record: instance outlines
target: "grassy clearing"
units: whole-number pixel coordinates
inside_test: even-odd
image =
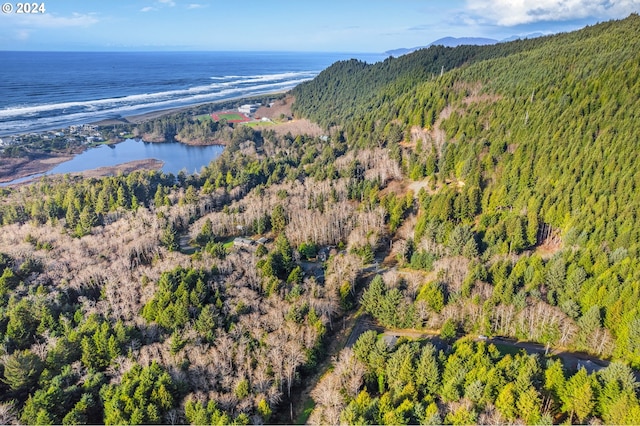
[[[498,343],[492,343],[498,350],[503,356],[508,354],[513,355],[519,354],[521,350],[522,349],[511,345],[502,344]]]
[[[247,119],[244,115],[237,113],[221,113],[217,114],[220,119],[225,119],[228,121],[242,121]]]
[[[233,246],[233,244],[234,238],[230,238],[228,239],[220,241],[223,243],[223,247],[227,250],[230,250]]]
[[[267,121],[253,121],[251,122],[243,123],[243,124],[251,127],[266,126],[274,126],[276,123],[271,122]]]
[[[202,114],[204,115],[199,115],[195,117],[200,121],[211,121],[214,119],[208,114]]]

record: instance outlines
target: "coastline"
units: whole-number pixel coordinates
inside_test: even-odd
[[[121,124],[139,124],[143,122],[186,110],[190,108],[198,106],[198,104],[184,107],[166,109],[151,111],[146,113],[128,116],[124,116],[120,118],[109,118],[96,121],[89,123],[90,124],[100,126],[105,126]]]
[[[246,100],[246,102],[250,102],[257,97],[280,95],[286,95],[290,90],[282,91],[283,90],[268,92],[248,97],[233,97],[210,102],[192,104],[186,106],[162,109],[151,111],[145,113],[126,116],[115,118],[104,119],[88,123],[97,126],[105,126],[123,124],[138,124],[169,115],[182,112],[207,105],[215,106],[227,102],[237,100]],[[225,141],[204,142],[200,141],[175,139],[177,142],[193,146],[215,145],[226,146]],[[142,134],[141,137],[145,142],[156,143],[166,143],[165,139],[152,134]]]
[[[164,162],[154,158],[149,158],[151,159],[136,160],[112,166],[99,167],[99,168],[87,170],[79,173],[73,173],[70,175],[81,175],[86,178],[93,178],[117,175],[119,173],[127,174],[137,170],[160,170],[164,164]],[[50,175],[53,176],[61,176],[59,175]]]
[[[237,100],[241,100],[245,99],[249,102],[256,97],[260,97],[287,94],[291,89],[285,91],[281,90],[277,91],[261,93],[257,95],[247,97],[245,96],[232,97],[218,100],[212,102],[198,103],[188,105],[179,107],[170,108],[155,110],[144,113],[125,116],[118,118],[112,118],[99,120],[91,123],[90,124],[101,126],[119,124],[139,124],[146,121],[158,118],[175,113],[182,112],[190,109],[207,105],[211,105],[213,106],[227,102]]]
[[[138,170],[160,170],[165,162],[152,158],[151,159],[137,160],[123,163],[113,166],[106,166],[75,173],[67,173],[71,176],[81,176],[84,178],[96,178],[116,175],[120,173],[126,174]],[[0,181],[3,187],[8,187],[31,184],[42,176],[37,177],[13,184],[6,184],[12,180],[27,178],[41,173],[45,173],[57,164],[46,170],[22,176],[17,176],[10,180]],[[53,174],[45,176],[48,178],[58,178],[66,174]],[[71,159],[72,157],[67,158]]]
[[[32,182],[32,178],[23,182],[12,184],[7,183],[19,179],[23,179],[48,172],[60,164],[70,160],[90,147],[84,147],[83,149],[67,154],[42,154],[32,158],[26,157],[3,159],[3,164],[0,165],[0,186],[11,186]],[[238,97],[224,99],[212,102],[200,103],[179,107],[156,110],[134,115],[98,120],[88,123],[97,126],[105,126],[123,124],[136,124],[206,105],[218,105],[226,102],[245,99],[249,102],[257,97],[287,94],[289,90],[270,92],[249,97]],[[111,167],[88,170],[77,175],[85,175],[93,177],[109,175],[109,170],[100,169],[116,169],[125,173],[136,170],[135,165],[148,169],[160,169],[163,164],[160,160],[151,159],[147,160],[138,160]],[[191,146],[214,145],[226,146],[223,141],[218,141],[205,143],[201,141],[185,140],[176,140],[176,142]],[[142,135],[142,139],[146,142],[157,143],[167,142],[149,135]],[[104,143],[109,144],[117,144],[123,140],[112,140]]]
[[[59,155],[43,155],[37,158],[29,158],[25,157],[17,158],[4,158],[0,167],[0,184],[5,184],[12,181],[47,172],[60,164],[72,159],[77,153],[70,155],[61,154]]]

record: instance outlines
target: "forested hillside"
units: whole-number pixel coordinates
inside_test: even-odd
[[[574,33],[534,40],[518,53],[476,62],[433,77],[406,90],[395,90],[393,83],[378,90],[377,99],[389,99],[343,123],[339,133],[360,146],[385,146],[412,181],[427,183],[420,192],[415,226],[399,253],[401,262],[414,263],[413,255],[460,255],[466,277],[456,284],[438,283],[449,302],[442,308],[455,308],[464,327],[482,332],[515,335],[620,357],[640,366],[636,329],[638,294],[638,244],[637,209],[640,204],[635,187],[640,180],[635,154],[640,128],[637,120],[640,85],[638,33],[640,18],[634,15],[624,21],[603,24]],[[546,329],[520,329],[515,321],[502,321],[502,317],[524,315],[535,303],[543,303],[548,317],[559,319]],[[314,108],[300,104],[299,114],[330,117],[328,121],[340,122],[322,102]],[[302,99],[313,98],[320,87],[318,81],[299,86],[294,92]],[[345,81],[340,66],[325,70],[324,81]],[[414,317],[404,325],[428,324],[429,319]],[[475,292],[483,296],[473,302]],[[500,52],[500,45],[490,47]]]
[[[567,34],[482,47],[432,48],[372,65],[351,61],[338,63],[294,90],[295,112],[326,127],[328,138],[200,122],[184,113],[141,124],[134,131],[168,138],[221,139],[227,144],[223,155],[195,176],[142,172],[103,178],[46,177],[30,185],[0,189],[0,423],[57,424],[189,423],[200,424],[292,423],[300,409],[295,398],[324,361],[335,355],[335,365],[312,392],[316,406],[310,422],[367,424],[510,422],[640,423],[636,377],[640,362],[640,233],[638,226],[640,170],[635,165],[640,113],[640,16]],[[378,328],[440,334],[443,340],[420,339],[387,343],[373,331],[366,331],[355,344],[338,355],[325,351],[358,309],[373,317]],[[546,345],[551,355],[519,353],[511,346],[471,341],[479,335],[517,338]],[[582,351],[613,362],[598,371],[560,364],[554,353]]]
[[[345,124],[367,112],[372,110],[387,102],[392,102],[398,95],[406,92],[422,82],[430,80],[443,73],[467,64],[490,58],[496,58],[518,53],[540,43],[539,39],[515,41],[499,45],[481,46],[463,45],[454,49],[441,46],[436,46],[396,58],[391,57],[380,63],[370,64],[354,59],[335,63],[312,80],[295,88],[292,92],[297,99],[293,110],[326,127]]]
[[[386,148],[418,192],[415,216],[395,235],[394,253],[403,271],[390,271],[383,281],[368,288],[362,299],[363,307],[381,323],[389,327],[439,328],[450,319],[460,331],[482,334],[512,336],[622,360],[640,368],[639,304],[640,279],[638,218],[640,170],[636,167],[640,86],[640,17],[633,15],[623,21],[605,23],[573,33],[513,44],[444,50],[450,63],[463,62],[461,67],[439,74],[440,65],[424,69],[428,79],[420,76],[407,86],[404,74],[362,97],[358,85],[349,82],[365,81],[371,73],[393,68],[393,63],[418,61],[430,55],[443,63],[442,48],[432,48],[383,64],[361,65],[359,70],[340,64],[326,70],[316,80],[296,87],[297,113],[335,126],[332,131],[356,146]],[[349,112],[336,109],[327,94],[339,86],[340,96],[356,99]],[[429,271],[420,282],[409,270]]]

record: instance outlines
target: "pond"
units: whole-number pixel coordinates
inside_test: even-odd
[[[152,143],[134,139],[128,139],[120,143],[112,145],[102,145],[87,150],[70,160],[60,164],[47,172],[11,181],[4,184],[5,185],[23,182],[46,175],[56,174],[77,173],[101,167],[113,166],[137,160],[156,159],[163,162],[162,171],[176,175],[181,171],[190,174],[197,173],[212,160],[218,157],[224,151],[224,146],[219,145],[197,146],[186,145],[178,142]]]

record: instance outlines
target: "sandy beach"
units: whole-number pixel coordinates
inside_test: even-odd
[[[185,110],[193,107],[192,105],[187,107],[176,108],[153,111],[147,113],[135,115],[127,116],[120,118],[113,118],[96,121],[91,123],[91,124],[99,126],[104,126],[122,124],[138,124],[143,122],[149,120],[161,117],[167,115]]]
[[[189,105],[188,106],[151,111],[146,113],[127,116],[120,118],[116,118],[101,120],[91,123],[98,126],[103,125],[126,124],[138,124],[148,120],[155,119],[167,115],[183,111],[204,105],[210,105],[214,106],[226,102],[243,99],[242,97],[236,97],[234,98],[229,98],[213,102],[209,102]],[[288,92],[284,91],[276,91],[274,92],[266,93],[259,95],[259,97],[279,95]],[[251,102],[251,98],[247,98],[247,102]]]
[[[0,165],[0,184],[47,172],[59,164],[68,161],[83,150],[71,154],[47,155],[42,155],[29,158],[5,158]],[[176,108],[163,109],[141,114],[95,121],[90,123],[99,126],[104,126],[122,124],[138,124],[143,122],[190,109],[198,106],[211,104],[213,106],[235,99],[226,99],[217,102],[197,104]],[[151,159],[125,163],[117,166],[85,171],[83,175],[92,177],[109,175],[119,171],[126,173],[133,171],[138,168],[151,169],[158,169],[162,167],[162,162]],[[307,120],[293,120],[286,122],[264,127],[273,128],[276,132],[284,134],[290,132],[295,135],[303,133],[317,135],[321,134],[320,128]],[[271,108],[264,106],[260,108],[259,113],[255,116],[276,118],[282,114],[291,117],[291,104],[294,100],[290,96],[279,101]],[[279,91],[265,94],[259,96],[279,95],[286,92]],[[179,141],[184,144],[194,145],[200,145],[192,141]],[[248,103],[252,99],[247,99]],[[149,142],[154,140],[145,140]]]

